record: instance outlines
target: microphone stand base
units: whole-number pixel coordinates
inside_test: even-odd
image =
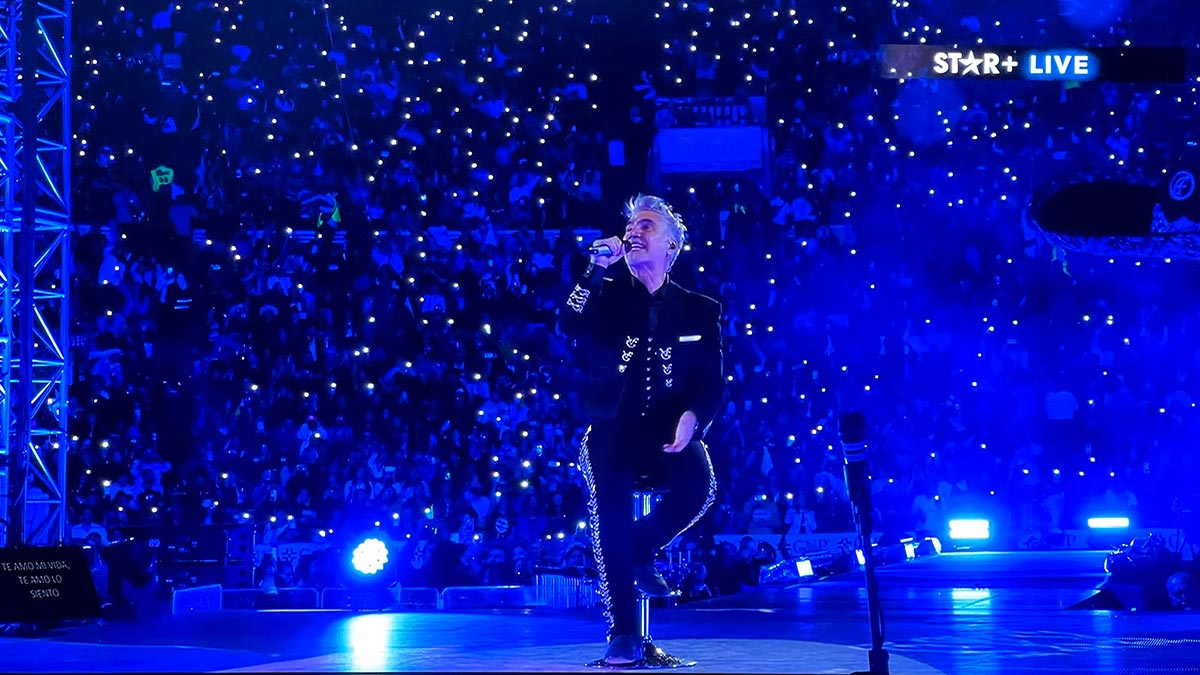
[[[884,649],[870,649],[868,654],[869,666],[869,672],[856,672],[851,675],[889,675],[889,653]]]

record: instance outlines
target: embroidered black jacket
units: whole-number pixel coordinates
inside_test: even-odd
[[[563,329],[575,338],[589,378],[585,404],[589,417],[595,420],[640,417],[661,421],[668,442],[681,415],[688,410],[695,412],[699,426],[694,438],[700,440],[715,417],[724,392],[720,325],[721,305],[714,299],[682,288],[669,279],[653,296],[634,277],[607,278],[603,268],[595,267],[586,272],[569,294],[563,312]]]

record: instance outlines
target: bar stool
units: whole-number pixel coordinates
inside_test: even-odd
[[[643,645],[643,659],[629,664],[609,666],[602,658],[587,665],[594,667],[606,667],[626,669],[668,669],[694,667],[698,663],[693,660],[683,659],[667,653],[653,643],[650,633],[650,596],[638,589],[639,635]],[[645,484],[644,480],[635,487],[633,495],[634,522],[649,515],[654,504],[661,499],[666,490],[657,490]],[[668,597],[677,597],[681,595],[681,591],[675,589]]]

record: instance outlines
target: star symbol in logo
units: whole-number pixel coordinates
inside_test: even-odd
[[[965,57],[961,60],[961,75],[966,75],[972,73],[972,72],[977,76],[981,75],[979,67],[983,62],[983,59],[978,58],[974,55],[973,51],[969,51]]]

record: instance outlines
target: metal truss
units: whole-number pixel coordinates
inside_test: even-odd
[[[70,126],[71,36],[71,0],[1,0],[0,5],[0,189],[3,193],[3,213],[0,217],[0,545],[51,545],[65,542],[67,535],[67,470],[70,362],[69,321],[71,130]]]

